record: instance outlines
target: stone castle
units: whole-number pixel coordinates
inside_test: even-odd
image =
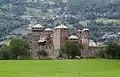
[[[31,49],[30,52],[31,59],[37,59],[46,58],[47,55],[47,58],[52,58],[54,59],[58,57],[59,53],[61,47],[64,47],[67,41],[67,40],[74,41],[75,41],[81,44],[83,47],[82,55],[85,56],[89,56],[94,54],[92,52],[94,51],[87,51],[93,49],[94,49],[94,44],[91,48],[90,45],[89,40],[90,42],[89,35],[89,29],[87,28],[85,28],[81,30],[77,30],[75,34],[76,35],[70,35],[68,27],[62,24],[58,26],[53,28],[54,29],[49,28],[45,28],[45,27],[39,24],[38,24],[34,26],[32,26],[31,30],[30,39],[29,37]],[[46,55],[45,57],[41,55],[42,54]]]

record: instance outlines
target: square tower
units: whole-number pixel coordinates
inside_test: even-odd
[[[53,40],[54,50],[59,50],[60,48],[65,46],[67,40],[69,35],[68,31],[68,27],[67,27],[62,24],[54,28],[53,33]]]

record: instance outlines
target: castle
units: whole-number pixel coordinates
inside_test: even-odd
[[[42,54],[43,54],[47,56],[48,58],[52,58],[54,59],[58,57],[60,48],[65,46],[65,45],[67,41],[67,40],[74,41],[75,41],[81,44],[82,45],[84,50],[83,49],[82,54],[84,57],[87,53],[87,56],[89,56],[88,51],[90,48],[89,40],[90,42],[89,35],[89,29],[87,28],[81,29],[83,30],[78,30],[76,31],[76,35],[70,35],[68,27],[62,24],[58,26],[53,28],[54,29],[49,28],[45,28],[45,27],[39,24],[38,24],[34,26],[32,26],[31,30],[31,34],[29,39],[30,41],[31,50],[29,51],[30,53],[31,59],[36,59],[47,58],[41,55]],[[45,53],[46,51],[47,53],[47,54]]]

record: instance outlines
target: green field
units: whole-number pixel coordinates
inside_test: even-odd
[[[120,61],[110,60],[68,60],[58,61],[54,60],[50,61],[44,61],[34,60],[36,61],[32,60],[28,61],[24,60],[26,61],[0,61],[0,77],[120,77]]]

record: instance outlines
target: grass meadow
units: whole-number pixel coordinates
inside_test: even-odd
[[[15,61],[10,60],[6,61],[2,60],[0,62],[0,77],[120,77],[120,61],[114,60],[48,60],[50,61],[46,60],[42,61],[43,60],[25,60]]]

